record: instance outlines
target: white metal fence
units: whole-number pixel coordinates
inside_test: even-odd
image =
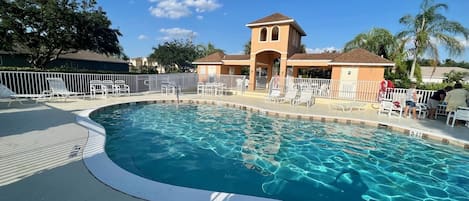
[[[46,78],[53,77],[62,78],[67,86],[68,90],[76,92],[89,93],[90,89],[89,84],[91,80],[124,80],[130,87],[132,93],[138,92],[159,91],[161,90],[161,83],[170,81],[176,84],[183,90],[195,90],[198,78],[197,74],[190,73],[168,74],[146,74],[142,75],[124,74],[96,74],[74,73],[39,72],[6,71],[0,71],[0,83],[11,89],[13,91],[18,94],[40,94],[49,88]]]
[[[6,86],[18,94],[40,94],[49,88],[46,78],[53,77],[62,78],[70,91],[86,93],[90,92],[89,84],[91,80],[124,80],[130,87],[132,93],[139,92],[160,91],[162,83],[169,82],[174,83],[183,90],[188,91],[196,91],[198,82],[218,82],[223,83],[226,89],[243,93],[247,88],[249,81],[244,75],[202,75],[191,73],[165,74],[141,74],[137,75],[129,74],[96,74],[74,73],[38,72],[6,71],[0,71],[0,83]],[[380,81],[356,81],[338,80],[307,78],[294,78],[290,77],[286,79],[286,84],[285,88],[294,87],[301,90],[313,90],[316,97],[362,101],[371,102],[375,102],[379,100]],[[384,98],[388,99],[401,101],[405,100],[405,96],[407,89],[398,88],[390,89],[385,93]],[[430,90],[416,90],[419,97],[419,102],[426,103],[429,98],[434,92]]]
[[[316,97],[321,97],[335,99],[339,99],[370,102],[377,102],[380,97],[380,81],[368,81],[360,80],[356,81],[342,80],[318,79],[312,78],[290,78],[292,77],[286,79],[286,89],[293,87],[302,90],[312,90],[315,94]],[[388,89],[382,98],[397,101],[405,101],[405,96],[408,89],[398,88],[391,89]],[[429,90],[416,90],[419,97],[418,103],[426,103],[433,93],[435,91]]]
[[[240,92],[241,94],[244,93],[247,88],[249,81],[246,77],[245,75],[217,75],[199,74],[198,77],[198,82],[205,83],[215,83],[213,82],[223,83],[226,89],[228,90]]]

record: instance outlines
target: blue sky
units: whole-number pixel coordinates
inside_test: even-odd
[[[250,29],[244,26],[248,23],[274,13],[278,12],[295,19],[308,35],[302,39],[309,53],[320,52],[326,49],[340,49],[357,34],[368,31],[374,27],[386,28],[394,34],[406,28],[398,22],[399,18],[407,14],[414,14],[418,12],[421,0],[392,0],[388,1],[366,0],[355,0],[351,1],[339,0],[316,1],[308,0],[296,0],[292,1],[282,0],[132,0],[118,1],[102,0],[97,2],[106,11],[115,28],[119,29],[123,35],[120,40],[126,54],[130,57],[148,56],[158,44],[170,39],[192,36],[195,44],[206,44],[210,42],[229,54],[241,54],[243,46],[250,38]],[[439,2],[448,4],[449,10],[442,12],[450,20],[457,21],[469,28],[469,0],[436,0]],[[462,60],[469,61],[469,41],[464,41],[466,48],[465,54],[461,56],[452,58],[458,61]],[[440,60],[447,58],[449,54],[442,48],[440,54]]]

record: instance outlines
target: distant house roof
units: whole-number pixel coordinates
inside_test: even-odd
[[[72,53],[69,53],[61,55],[57,58],[62,59],[80,60],[91,61],[105,62],[114,63],[128,63],[128,62],[121,59],[120,59],[102,54],[97,53],[90,51],[83,50]],[[18,49],[19,50],[11,51],[6,51],[0,50],[0,54],[28,54],[26,51]]]
[[[432,76],[432,73],[434,68],[430,66],[422,66],[421,68],[420,66],[422,78],[430,77],[437,78],[446,78],[445,73],[448,73],[453,70],[456,72],[468,72],[469,74],[469,69],[465,68],[457,67],[436,67],[434,72]]]
[[[394,66],[394,62],[388,60],[372,53],[364,49],[358,48],[345,53],[343,53],[335,58],[334,58],[330,64],[335,65],[360,64],[378,66]]]
[[[306,36],[306,34],[302,28],[298,25],[294,19],[279,13],[275,13],[273,14],[268,16],[254,21],[245,25],[248,27],[253,27],[266,25],[279,24],[290,24],[297,29],[299,33],[303,36]]]
[[[68,59],[77,60],[96,61],[100,62],[119,63],[128,63],[128,62],[114,57],[108,56],[104,54],[94,53],[96,52],[86,51],[82,50],[74,53],[70,53],[62,55],[59,56],[60,59]]]
[[[297,53],[288,58],[291,60],[332,60],[342,54],[339,53],[309,53],[311,54],[305,53]]]

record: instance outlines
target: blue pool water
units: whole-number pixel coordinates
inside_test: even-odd
[[[107,134],[105,150],[108,155],[117,165],[137,175],[156,181],[179,186],[249,195],[285,200],[463,200],[469,200],[469,153],[458,147],[449,146],[409,137],[383,129],[359,126],[276,118],[241,110],[219,106],[203,105],[137,104],[106,109],[101,112],[92,114],[91,118],[105,127]]]

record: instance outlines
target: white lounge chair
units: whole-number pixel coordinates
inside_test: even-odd
[[[16,93],[12,91],[7,87],[2,84],[0,84],[0,98],[8,98],[9,100],[8,107],[14,102],[16,101],[20,103],[21,104],[23,104],[22,101],[27,100],[35,100],[36,103],[41,98],[45,97],[46,95],[45,91],[43,94],[16,94]]]
[[[114,83],[114,89],[118,95],[123,94],[121,93],[125,93],[130,96],[130,86],[126,84],[124,80],[115,80]]]
[[[287,90],[284,97],[281,97],[276,100],[279,102],[288,102],[292,103],[294,99],[296,99],[298,92],[298,90],[296,88],[292,88]]]
[[[449,125],[449,122],[452,117],[452,121],[451,125],[453,128],[456,120],[460,120],[469,121],[469,107],[458,107],[458,108],[456,111],[448,113],[446,124]]]
[[[277,102],[281,96],[281,92],[280,89],[271,89],[269,93],[266,98],[266,101]]]
[[[312,106],[314,98],[313,95],[314,92],[311,90],[304,90],[300,92],[300,96],[296,99],[295,98],[292,102],[293,105],[298,105],[304,103],[305,103],[308,108]]]
[[[46,79],[48,82],[50,90],[50,96],[52,97],[56,96],[59,97],[63,97],[65,101],[71,96],[85,95],[82,93],[69,91],[66,86],[64,80],[63,82],[62,78],[46,78]]]

